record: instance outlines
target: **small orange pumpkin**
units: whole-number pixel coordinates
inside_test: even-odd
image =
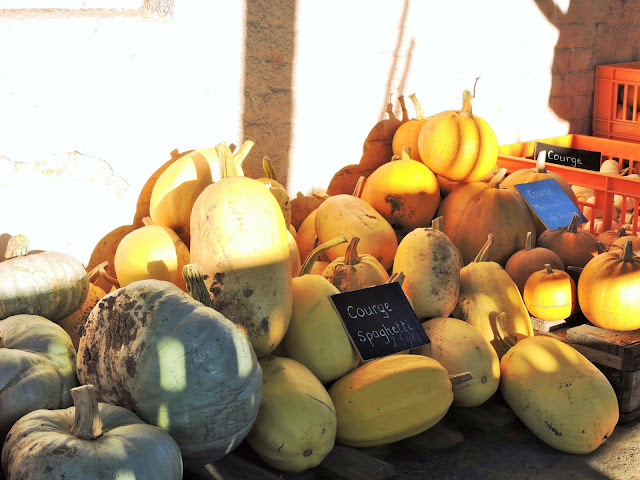
[[[401,156],[404,146],[409,147],[411,154],[410,158],[416,161],[421,162],[418,145],[418,138],[421,130],[428,118],[424,115],[422,107],[414,93],[409,96],[413,104],[416,111],[416,117],[407,121],[400,125],[393,136],[392,147],[393,155]]]
[[[554,269],[547,263],[544,268],[533,273],[525,283],[523,294],[524,303],[531,315],[540,319],[547,321],[563,320],[569,317],[575,309],[577,300],[576,286],[570,275],[563,270]]]

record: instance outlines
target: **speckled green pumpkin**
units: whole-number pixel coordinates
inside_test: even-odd
[[[185,464],[206,464],[220,458],[239,445],[249,431],[258,414],[262,388],[262,371],[250,342],[240,328],[214,309],[203,305],[171,282],[149,279],[134,282],[110,293],[99,300],[89,316],[79,344],[77,359],[78,377],[83,384],[94,384],[101,401],[125,407],[137,414],[146,422],[166,429],[179,444]]]

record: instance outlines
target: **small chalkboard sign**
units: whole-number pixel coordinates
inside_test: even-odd
[[[385,284],[334,294],[330,298],[355,348],[363,361],[381,357],[418,347],[429,343],[429,339],[406,296],[398,282],[391,282]]]
[[[549,230],[553,230],[568,227],[571,222],[574,213],[578,214],[580,219],[578,223],[584,223],[588,221],[577,207],[560,186],[555,179],[551,178],[533,182],[514,185],[534,212]]]
[[[538,159],[538,154],[542,151],[546,151],[546,163],[551,163],[578,168],[596,171],[599,171],[601,162],[601,153],[593,151],[572,148],[553,145],[540,142],[536,142],[534,146],[534,159]]]

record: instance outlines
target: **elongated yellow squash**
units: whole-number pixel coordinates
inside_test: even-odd
[[[533,336],[533,331],[531,318],[517,286],[501,265],[496,262],[484,260],[493,238],[491,233],[487,241],[474,261],[463,267],[460,271],[460,292],[457,304],[453,310],[452,316],[465,321],[478,328],[484,337],[492,344],[499,358],[503,356],[506,350],[497,333],[498,332],[496,324],[498,316],[501,312],[506,313],[504,328],[508,335],[512,335],[518,339]]]
[[[310,370],[300,363],[289,358],[270,355],[259,360],[263,374],[263,382],[262,397],[258,415],[247,437],[247,442],[268,465],[286,472],[300,472],[317,466],[333,448],[335,441],[337,422],[335,410],[333,403],[326,389]]]
[[[588,453],[599,447],[612,433],[619,419],[619,409],[616,395],[605,375],[585,357],[571,346],[559,340],[546,336],[535,336],[518,341],[501,359],[501,377],[500,390],[506,402],[527,427],[539,438],[552,447],[567,453],[577,454]]]
[[[308,273],[318,256],[327,249],[346,241],[346,237],[338,237],[328,242],[323,243],[312,251],[301,268],[300,276],[293,278],[293,304],[291,317],[288,329],[281,343],[281,350],[285,356],[296,360],[304,365],[324,384],[338,379],[358,366],[360,358],[352,344],[339,316],[330,299],[331,295],[340,293],[337,287],[321,275]]]
[[[278,202],[265,185],[252,178],[226,173],[233,172],[233,158],[227,145],[218,145],[216,149],[225,169],[219,181],[206,187],[194,203],[191,215],[190,229],[191,237],[190,261],[200,265],[205,276],[205,283],[212,297],[213,307],[235,323],[244,327],[258,358],[271,353],[281,341],[289,325],[293,300],[291,267],[288,230]]]
[[[345,445],[359,447],[368,447],[387,444],[418,434],[430,428],[443,418],[453,402],[452,385],[445,368],[434,359],[420,355],[398,354],[377,359],[363,365],[339,379],[328,389],[335,407],[338,420],[336,441]]]
[[[493,347],[482,335],[479,330],[468,323],[459,319],[451,317],[437,317],[421,323],[431,342],[416,349],[412,353],[422,354],[435,359],[448,371],[449,375],[454,375],[470,372],[474,377],[467,381],[453,386],[453,392],[454,396],[453,405],[460,407],[471,407],[481,405],[494,395],[498,389],[500,380],[500,361]]]

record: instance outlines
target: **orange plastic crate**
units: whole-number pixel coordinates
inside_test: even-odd
[[[625,63],[596,66],[594,90],[594,99],[592,123],[593,135],[598,137],[640,143],[640,62]]]
[[[602,210],[603,231],[611,229],[612,220],[615,216],[614,195],[620,195],[622,202],[629,209],[633,207],[632,211],[622,211],[620,215],[620,225],[630,224],[632,233],[636,234],[638,230],[638,218],[640,207],[640,180],[619,176],[609,175],[589,170],[550,163],[546,163],[546,169],[562,176],[570,184],[594,189],[595,202],[578,202],[582,212],[586,206]],[[601,162],[610,159],[618,161],[621,168],[630,167],[640,170],[640,143],[634,143],[581,135],[567,135],[505,145],[500,145],[497,164],[499,168],[506,168],[508,174],[523,168],[535,168],[533,156],[535,143],[539,142],[571,148],[601,152]],[[593,219],[582,227],[595,233]]]

